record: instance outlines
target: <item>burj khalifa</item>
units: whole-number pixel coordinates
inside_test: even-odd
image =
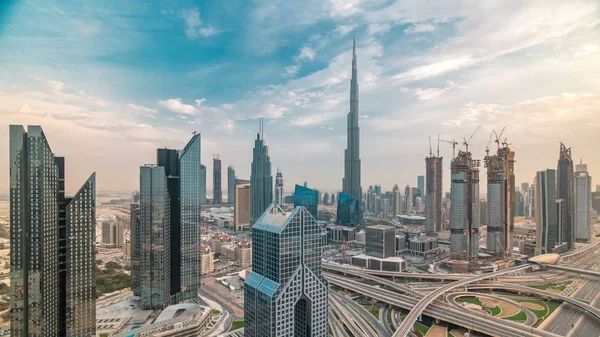
[[[350,111],[347,116],[347,147],[345,151],[345,169],[343,181],[343,192],[350,195],[358,200],[359,208],[362,204],[361,172],[360,149],[359,116],[359,102],[358,98],[359,90],[357,76],[357,63],[355,45],[355,39],[353,45],[352,76],[350,90]]]

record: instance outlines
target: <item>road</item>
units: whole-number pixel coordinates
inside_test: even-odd
[[[472,296],[476,297],[481,296],[489,298],[497,299],[511,304],[517,307],[526,314],[527,320],[521,324],[529,326],[533,326],[537,320],[537,316],[530,310],[522,305],[518,302],[506,297],[491,295],[493,294],[487,294],[472,292],[454,292],[447,295],[446,300],[451,304],[456,307],[463,308],[456,300],[456,298],[464,296]]]
[[[382,321],[377,320],[372,314],[361,305],[347,297],[341,295],[336,292],[332,292],[331,295],[340,301],[343,305],[347,305],[353,309],[365,319],[370,326],[376,330],[376,336],[385,337],[391,336],[385,328],[382,323]]]

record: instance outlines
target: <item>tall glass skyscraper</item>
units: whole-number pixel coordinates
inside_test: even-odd
[[[435,236],[436,233],[442,230],[443,221],[442,220],[442,193],[443,171],[443,158],[438,156],[434,156],[431,153],[430,156],[426,158],[426,191],[422,192],[425,194],[425,202],[427,225],[427,235],[431,236]]]
[[[206,194],[207,178],[206,180],[206,167],[205,165],[201,165],[200,170],[200,177],[201,185],[200,194],[200,198],[201,204],[205,204],[207,203]]]
[[[146,309],[162,309],[170,304],[171,287],[170,262],[170,202],[168,186],[165,168],[161,166],[148,165],[140,167],[140,229],[141,259],[140,274],[141,289],[140,294],[142,307]]]
[[[557,243],[557,236],[558,224],[557,222],[558,214],[565,215],[564,211],[557,214],[556,205],[556,171],[552,169],[542,171],[538,171],[536,176],[535,183],[536,193],[535,202],[536,240],[536,254],[541,254],[552,253]],[[562,206],[564,207],[564,202]]]
[[[228,198],[227,203],[232,204],[234,203],[235,195],[235,181],[236,177],[235,174],[235,170],[233,166],[229,164],[228,169],[228,182],[227,180],[228,185],[227,190],[228,188]]]
[[[319,218],[318,217],[318,204],[319,198],[317,190],[312,189],[296,184],[294,192],[294,207],[302,206],[306,208],[315,219]]]
[[[217,155],[213,159],[213,204],[220,204],[223,202],[222,197],[222,187],[221,183],[222,179],[221,166],[221,161]]]
[[[350,90],[350,111],[347,116],[347,147],[344,154],[345,160],[345,168],[343,180],[343,192],[357,199],[360,206],[362,202],[361,171],[360,148],[359,110],[359,90],[357,70],[357,60],[354,39],[353,44],[352,75]]]
[[[283,193],[284,183],[282,173],[279,167],[278,166],[276,176],[275,195],[274,202],[281,205],[283,204]]]
[[[321,229],[306,207],[296,207],[291,213],[286,213],[276,204],[272,204],[255,223],[252,229],[253,247],[253,269],[245,282],[244,310],[245,314],[245,329],[244,333],[246,337],[263,337],[267,336],[288,337],[326,337],[328,333],[328,289],[321,270]]]
[[[567,148],[563,143],[560,143],[560,154],[558,162],[557,191],[557,198],[562,199],[567,211],[567,215],[563,222],[563,239],[567,244],[567,249],[571,249],[574,248],[575,240],[575,233],[573,224],[574,216],[574,177],[573,162],[571,154],[571,148]]]
[[[266,209],[273,201],[273,178],[271,172],[271,163],[268,151],[268,147],[264,138],[263,122],[261,118],[260,125],[260,130],[257,134],[253,151],[253,160],[251,166],[250,186],[251,194],[251,212],[250,227],[263,214]]]
[[[425,197],[425,176],[419,175],[421,176],[417,176],[417,187],[419,191],[419,195],[424,201]]]
[[[352,196],[343,192],[340,192],[338,197],[337,204],[337,224],[342,226],[355,227],[360,224],[360,206],[358,200]],[[335,199],[334,195],[331,196],[333,201]]]
[[[178,301],[197,298],[198,290],[200,286],[200,264],[201,258],[199,249],[201,221],[200,216],[203,193],[202,188],[203,183],[201,175],[201,135],[197,132],[184,148],[179,159],[180,171],[180,237],[178,238],[180,251],[179,276],[180,283],[179,292],[176,296],[176,301]]]
[[[575,206],[574,222],[575,226],[576,241],[589,243],[591,240],[592,218],[591,217],[592,209],[591,186],[591,178],[587,170],[587,165],[580,162],[580,164],[576,165],[575,180],[575,192],[574,196]]]
[[[63,157],[55,157],[40,126],[28,126],[27,133],[22,125],[10,125],[10,236],[11,252],[10,256],[11,306],[11,336],[95,336],[95,280],[94,276],[95,260],[95,174],[92,175],[73,198],[65,197],[64,188],[65,166]]]

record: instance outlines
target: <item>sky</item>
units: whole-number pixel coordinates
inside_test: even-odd
[[[218,154],[224,166],[233,165],[239,178],[248,179],[259,118],[265,117],[265,131],[274,172],[281,167],[287,192],[303,182],[327,192],[341,190],[351,71],[352,37],[356,36],[360,93],[360,124],[363,191],[375,183],[390,191],[394,184],[417,186],[417,175],[424,175],[430,135],[435,153],[438,138],[461,142],[481,126],[468,146],[476,158],[483,158],[492,130],[502,131],[516,154],[516,182],[532,182],[536,171],[556,167],[560,140],[573,149],[573,159],[587,163],[594,186],[600,177],[600,7],[598,0],[557,0],[499,1],[452,0],[436,1],[352,0],[104,1],[9,0],[0,2],[0,159],[0,193],[9,191],[8,124],[42,125],[55,154],[66,157],[67,192],[74,192],[93,171],[97,172],[98,191],[132,191],[139,187],[139,165],[155,163],[156,147],[183,148],[195,130],[202,135],[202,160],[208,169],[208,191],[212,189],[212,156]],[[440,142],[440,154],[444,157],[445,183],[447,191],[452,145]]]

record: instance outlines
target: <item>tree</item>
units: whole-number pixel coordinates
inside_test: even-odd
[[[105,266],[106,269],[110,269],[119,270],[123,268],[120,264],[117,263],[112,261],[110,261],[106,263]]]

